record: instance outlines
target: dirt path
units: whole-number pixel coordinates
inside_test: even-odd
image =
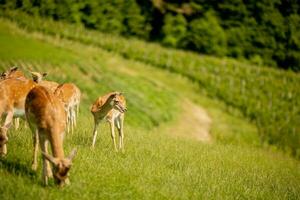
[[[204,142],[209,142],[211,141],[211,137],[209,133],[211,124],[211,119],[203,108],[186,99],[182,103],[182,112],[175,126],[173,126],[168,130],[171,134],[176,136],[193,138],[199,141]]]

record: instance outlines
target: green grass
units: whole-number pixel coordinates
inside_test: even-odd
[[[0,48],[0,60],[25,59],[28,61],[32,60],[37,61],[52,62],[53,60],[48,58],[54,57],[57,62],[65,62],[69,60],[73,60],[76,58],[72,54],[68,53],[63,49],[54,47],[48,44],[44,43],[40,43],[31,39],[27,38],[21,38],[14,32],[7,33],[5,24],[0,24],[0,40],[2,41],[2,45],[6,48]]]
[[[41,161],[37,173],[31,171],[32,142],[30,130],[23,126],[17,131],[11,129],[9,135],[8,156],[0,161],[0,199],[242,199],[300,199],[300,163],[286,155],[257,147],[259,137],[255,127],[237,113],[234,117],[226,112],[227,107],[219,101],[212,100],[202,95],[198,85],[179,75],[164,71],[142,63],[126,59],[120,56],[95,47],[72,41],[36,33],[28,33],[10,22],[0,19],[0,41],[1,51],[11,50],[10,55],[0,54],[0,68],[5,69],[16,63],[25,70],[31,69],[49,72],[49,79],[64,82],[72,81],[78,85],[83,93],[83,98],[78,127],[73,135],[67,135],[65,141],[65,151],[67,155],[75,146],[79,150],[70,174],[71,185],[60,190],[51,182],[49,187],[43,187],[41,181]],[[89,107],[96,97],[112,90],[124,91],[128,101],[128,109],[125,126],[125,153],[114,153],[107,124],[101,124],[100,133],[94,150],[90,149],[92,134],[92,117],[89,111]],[[214,140],[211,144],[205,144],[186,138],[177,138],[166,132],[167,127],[175,126],[182,110],[179,103],[186,98],[205,108],[212,119],[212,132]],[[45,53],[40,57],[35,55],[37,51]],[[20,42],[10,43],[13,39]]]
[[[264,152],[254,148],[247,148],[234,146],[214,145],[200,145],[196,142],[177,140],[156,132],[149,133],[126,128],[126,154],[117,154],[113,152],[110,139],[106,130],[98,139],[95,150],[90,150],[90,129],[80,128],[72,137],[68,136],[65,142],[68,153],[74,146],[78,146],[78,155],[71,170],[71,185],[61,190],[54,187],[45,188],[41,186],[40,175],[30,172],[31,150],[31,143],[28,130],[23,131],[23,136],[12,134],[11,138],[10,149],[17,149],[18,153],[10,153],[6,160],[1,162],[0,168],[1,180],[0,186],[2,199],[41,199],[114,199],[208,199],[231,199],[235,198],[258,199],[299,199],[299,164],[292,160]]]

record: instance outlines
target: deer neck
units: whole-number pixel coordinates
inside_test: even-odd
[[[106,101],[101,107],[98,112],[99,113],[101,117],[105,117],[112,109],[113,108],[110,104],[110,101]]]
[[[52,138],[51,136],[50,140],[53,156],[56,158],[64,158],[63,144],[63,140],[61,136],[57,134],[52,134]]]

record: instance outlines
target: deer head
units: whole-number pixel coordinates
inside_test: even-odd
[[[124,98],[122,93],[118,92],[113,92],[115,93],[112,93],[108,99],[108,102],[109,100],[111,106],[115,109],[122,113],[126,112],[127,110],[126,106],[124,102]]]
[[[57,185],[58,185],[61,187],[70,183],[68,173],[72,165],[72,161],[75,156],[77,152],[77,150],[75,149],[73,149],[68,157],[64,158],[56,158],[44,152],[42,152],[43,156],[51,163],[52,163],[53,169],[53,176]]]
[[[2,72],[0,76],[2,80],[9,78],[14,78],[25,77],[23,73],[19,70],[18,71],[18,67],[13,67],[8,70],[4,72]]]
[[[30,72],[32,77],[33,81],[37,83],[41,82],[44,77],[47,76],[47,73],[43,72],[45,73],[35,72]]]

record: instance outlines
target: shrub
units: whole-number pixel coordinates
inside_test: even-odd
[[[181,47],[183,46],[182,41],[186,36],[187,28],[187,23],[185,18],[180,14],[174,16],[170,14],[167,14],[164,19],[163,33],[164,35],[163,40],[163,44],[173,47]]]
[[[225,55],[226,51],[226,37],[225,33],[223,29],[220,25],[217,19],[213,14],[212,12],[207,12],[203,18],[199,18],[191,21],[189,25],[189,30],[187,39],[188,41],[189,46],[193,49],[200,52],[210,54],[214,54],[220,56]]]

